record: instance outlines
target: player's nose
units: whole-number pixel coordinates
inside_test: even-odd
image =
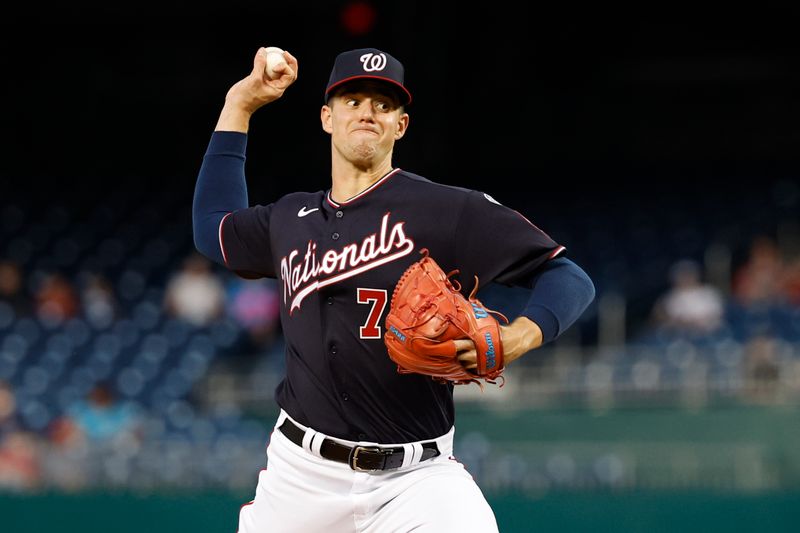
[[[359,107],[359,118],[366,120],[372,120],[374,117],[374,113],[373,104],[371,100],[365,100]]]

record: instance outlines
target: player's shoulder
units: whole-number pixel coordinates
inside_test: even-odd
[[[470,203],[482,203],[487,201],[493,204],[502,206],[502,204],[496,200],[486,192],[479,190],[437,182],[411,172],[402,170],[397,174],[405,181],[404,185],[411,185],[420,188],[424,194],[434,196],[437,200],[444,196],[454,200],[470,201]]]
[[[405,181],[404,185],[417,187],[427,192],[435,194],[435,193],[455,195],[466,195],[475,191],[462,187],[441,183],[411,172],[402,169],[397,173],[397,177]]]

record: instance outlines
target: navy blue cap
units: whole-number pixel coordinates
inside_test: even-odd
[[[325,92],[325,99],[326,103],[332,90],[347,82],[359,79],[370,79],[388,82],[398,90],[402,106],[410,103],[412,99],[411,94],[404,84],[404,69],[403,64],[388,53],[372,48],[363,48],[340,53],[336,58]]]

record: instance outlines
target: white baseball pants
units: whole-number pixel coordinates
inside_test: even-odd
[[[267,447],[267,468],[260,472],[254,500],[241,507],[238,533],[449,533],[490,533],[498,531],[494,514],[473,478],[452,455],[454,430],[436,439],[441,455],[420,463],[409,464],[393,470],[364,472],[352,470],[348,465],[323,458],[309,446],[300,447],[288,439],[278,428],[288,415],[282,409]],[[334,439],[343,444],[373,444]],[[313,430],[297,424],[308,432]],[[310,437],[303,442],[314,442]]]

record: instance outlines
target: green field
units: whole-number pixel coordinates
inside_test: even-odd
[[[797,532],[800,519],[800,493],[755,494],[747,495],[682,492],[646,492],[648,493],[552,494],[535,500],[516,496],[490,498],[502,533],[545,532],[561,533],[570,532],[668,533],[751,532]],[[3,533],[109,533],[214,532],[235,533],[238,510],[246,495],[216,494],[157,495],[96,494],[72,495],[41,495],[33,497],[10,496],[0,497],[0,512]]]
[[[793,407],[733,406],[699,410],[672,408],[649,408],[594,411],[586,409],[491,411],[471,405],[460,405],[456,436],[456,455],[467,453],[482,441],[481,454],[473,455],[475,474],[494,509],[502,532],[656,532],[800,532],[800,411]],[[54,493],[0,495],[1,532],[86,533],[235,532],[239,506],[251,499],[252,489],[241,492],[156,492],[145,494],[96,491],[70,495]],[[601,484],[593,474],[608,456],[616,458],[613,483]],[[560,484],[546,477],[548,473],[568,472]]]

